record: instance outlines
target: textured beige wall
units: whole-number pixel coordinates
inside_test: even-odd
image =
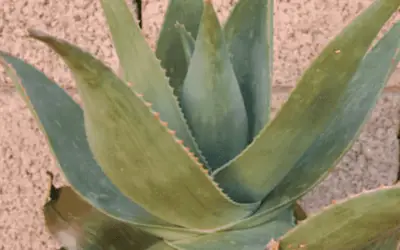
[[[43,223],[43,217],[40,210],[45,199],[47,183],[46,169],[56,173],[58,184],[63,181],[43,137],[29,112],[0,69],[0,249],[13,250],[44,249],[55,249],[56,244],[46,232]],[[76,96],[70,73],[62,62],[47,48],[41,44],[23,37],[27,27],[34,26],[75,43],[95,54],[115,69],[118,67],[116,58],[98,1],[86,0],[55,1],[50,0],[0,0],[0,49],[21,57],[37,66],[68,90],[70,94]],[[287,96],[285,92],[292,87],[302,71],[330,39],[349,21],[373,0],[277,0],[276,4],[275,71],[275,90],[273,107],[275,111],[283,103]],[[396,87],[400,87],[400,69],[398,68],[389,84],[390,88],[383,95],[354,147],[348,152],[334,172],[305,199],[307,210],[312,211],[329,203],[331,199],[342,198],[363,188],[372,188],[382,184],[390,184],[394,179],[398,163],[398,148],[395,137],[400,115],[400,93],[396,92]],[[147,0],[144,7],[145,33],[149,41],[154,44],[166,5],[167,0]],[[215,0],[221,19],[225,18],[234,0]]]

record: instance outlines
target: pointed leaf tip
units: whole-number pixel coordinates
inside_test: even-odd
[[[274,7],[273,0],[240,0],[235,6],[229,17],[225,26],[224,31],[230,54],[233,67],[239,84],[246,108],[248,118],[249,140],[252,141],[253,139],[267,123],[269,118],[271,86],[272,82],[273,48],[273,13]]]
[[[241,93],[230,60],[227,46],[224,37],[223,32],[214,9],[210,4],[206,4],[204,8],[199,31],[195,45],[194,50],[182,90],[181,100],[182,108],[187,119],[190,128],[191,128],[200,148],[212,169],[216,169],[230,160],[243,150],[247,144],[248,136],[247,117]]]
[[[351,99],[355,98],[359,100],[360,93],[353,89],[352,79],[372,42],[383,26],[397,10],[400,4],[400,0],[376,0],[366,10],[357,17],[332,40],[304,73],[296,87],[273,121],[263,128],[252,144],[245,149],[240,155],[224,167],[219,169],[213,174],[215,179],[228,194],[235,200],[242,202],[258,200],[262,199],[277,187],[291,170],[311,154],[316,152],[307,151],[321,142],[317,140],[328,133],[327,129],[334,123],[344,118],[342,111],[338,113],[338,108],[345,110]],[[332,157],[325,151],[321,155],[325,158]],[[356,134],[348,134],[349,137],[339,137],[352,139]],[[327,149],[319,145],[319,151]],[[368,115],[368,109],[361,119]],[[347,150],[347,145],[343,145],[343,150]],[[368,105],[375,99],[370,98]],[[340,53],[334,52],[340,49]],[[299,186],[295,186],[296,191]],[[298,176],[294,177],[299,180]]]
[[[170,135],[167,128],[159,121],[160,114],[153,110],[149,110],[140,96],[135,94],[128,86],[100,61],[89,54],[63,40],[41,35],[40,37],[52,48],[59,53],[70,68],[75,78],[83,103],[85,129],[91,151],[104,172],[121,191],[125,195],[151,213],[169,222],[192,229],[211,230],[225,226],[238,219],[246,216],[254,209],[254,205],[242,205],[232,201],[220,191],[211,178],[198,163],[184,149],[183,141]],[[96,84],[95,88],[86,86],[91,83]]]
[[[200,18],[203,3],[202,0],[178,0],[170,1],[157,44],[156,53],[151,49],[131,13],[131,12],[125,0],[101,0],[100,2],[111,34],[115,49],[119,59],[123,74],[123,79],[133,83],[132,89],[140,93],[144,93],[145,100],[152,103],[152,109],[160,113],[161,119],[169,123],[169,127],[176,131],[178,137],[184,141],[186,146],[190,147],[203,164],[207,165],[206,161],[202,155],[190,131],[179,106],[176,98],[170,85],[177,91],[186,73],[187,67],[181,43],[178,37],[179,35],[174,28],[174,24],[177,22],[185,23],[186,27],[193,35],[197,34],[198,22]],[[167,79],[166,74],[171,80]]]

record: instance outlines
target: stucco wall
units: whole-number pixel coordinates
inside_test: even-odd
[[[40,210],[46,198],[48,178],[45,173],[48,169],[56,174],[57,183],[62,184],[63,180],[50,153],[43,136],[39,131],[30,113],[0,69],[0,249],[12,250],[45,249],[55,249],[56,244],[47,233],[43,225],[43,217]],[[54,1],[50,0],[0,0],[0,49],[21,57],[38,67],[68,90],[70,94],[77,96],[71,76],[65,65],[44,45],[24,37],[27,28],[32,26],[43,29],[59,37],[64,38],[94,53],[115,69],[118,65],[98,1],[86,0]],[[273,108],[275,112],[285,100],[288,92],[295,84],[296,79],[328,41],[356,15],[370,4],[373,0],[276,0],[275,75]],[[398,167],[398,147],[395,135],[400,116],[400,90],[400,68],[398,68],[391,79],[389,86],[383,95],[355,145],[344,157],[336,170],[305,199],[307,211],[313,211],[335,199],[339,199],[363,189],[392,183]],[[167,0],[148,0],[144,5],[144,31],[150,43],[154,44],[166,5]],[[225,18],[234,0],[215,0],[221,19]]]

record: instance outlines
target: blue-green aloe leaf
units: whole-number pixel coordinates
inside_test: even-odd
[[[212,169],[218,168],[241,152],[247,144],[248,138],[247,117],[241,92],[230,61],[228,52],[223,33],[215,12],[211,3],[206,1],[198,35],[196,40],[195,47],[184,83],[182,88],[181,103],[185,116],[200,148]]]
[[[201,16],[203,9],[203,0],[169,0],[169,4],[167,10],[157,43],[156,51],[156,55],[161,61],[161,65],[166,71],[167,76],[170,78],[170,83],[174,90],[175,95],[179,97],[181,88],[183,84],[188,68],[189,63],[186,59],[186,53],[180,42],[180,32],[175,28],[176,22],[185,25],[185,29],[190,33],[193,38],[197,37]]]
[[[264,219],[263,217],[269,218],[270,213],[284,208],[298,199],[323,179],[327,174],[329,169],[335,166],[348,148],[350,147],[360,131],[361,127],[365,123],[381,92],[400,60],[400,23],[396,23],[390,30],[374,47],[367,55],[362,62],[358,70],[351,81],[350,86],[341,98],[342,105],[338,106],[336,110],[337,116],[333,117],[329,125],[321,136],[317,138],[314,143],[297,163],[293,169],[264,201],[257,213],[246,219],[238,225],[248,225]]]
[[[274,120],[267,125],[244,152],[225,166],[214,173],[215,179],[226,192],[236,201],[245,202],[257,201],[263,198],[273,190],[298,163],[298,162],[314,152],[307,151],[318,143],[318,139],[325,134],[333,122],[344,118],[341,113],[337,112],[338,108],[346,110],[351,99],[364,95],[358,90],[353,88],[351,81],[369,47],[381,28],[398,8],[400,4],[400,0],[377,0],[369,7],[348,26],[324,49],[320,55],[305,72],[295,89]],[[319,156],[325,159],[331,152],[319,150]],[[348,144],[344,144],[340,150],[344,151]],[[348,138],[352,139],[355,135],[350,133]],[[366,102],[375,102],[375,97]],[[279,193],[283,198],[286,193]],[[375,88],[371,84],[367,88]],[[350,117],[357,113],[351,112]],[[305,172],[307,176],[313,173]]]
[[[174,224],[192,229],[205,230],[216,230],[222,227],[228,226],[234,221],[247,216],[254,208],[254,204],[245,205],[233,202],[217,187],[202,165],[174,134],[165,122],[160,119],[160,114],[150,108],[150,104],[145,101],[146,97],[134,92],[106,66],[90,54],[63,40],[55,38],[37,30],[30,30],[30,35],[46,44],[62,57],[71,70],[75,78],[79,92],[83,102],[85,128],[90,148],[95,158],[105,173],[121,191],[125,195],[156,216]]]
[[[268,122],[269,116],[270,89],[272,84],[273,60],[273,0],[240,0],[237,4],[229,17],[224,29],[226,39],[229,49],[234,70],[241,89],[249,121],[249,128],[250,140],[252,140]]]
[[[200,152],[196,143],[189,130],[180,108],[167,79],[164,70],[161,66],[159,61],[147,43],[127,4],[124,0],[101,0],[102,6],[122,68],[122,74],[124,79],[132,84],[132,88],[136,91],[146,96],[146,100],[152,103],[152,108],[160,114],[161,119],[169,123],[169,127],[176,131],[178,137],[184,141],[185,145],[189,147],[203,163],[206,163]],[[190,13],[194,13],[198,9],[189,4],[184,5],[175,0],[171,2],[169,13],[171,15],[185,6],[190,6],[189,10],[183,12],[182,16],[185,17]],[[176,59],[180,65],[181,62],[178,53]],[[178,34],[176,43],[181,47]],[[162,40],[168,39],[167,34],[164,34]],[[166,33],[169,28],[164,28],[163,33]],[[192,25],[190,29],[195,29]],[[167,53],[167,47],[164,52]],[[171,22],[170,17],[168,23]],[[158,45],[162,47],[166,45]],[[183,56],[182,60],[186,60]]]
[[[349,85],[349,87],[341,97],[340,101],[341,105],[337,106],[335,112],[335,116],[331,118],[329,125],[321,135],[316,139],[312,145],[296,163],[293,169],[274,190],[267,198],[259,211],[267,211],[292,202],[298,199],[325,177],[329,169],[335,166],[346,151],[353,143],[359,133],[362,126],[367,120],[381,93],[400,60],[400,21],[390,29],[390,30],[374,47],[367,55],[364,59]]]
[[[326,175],[328,170],[336,165],[346,150],[352,144],[375,104],[381,92],[400,59],[399,46],[400,48],[400,23],[396,23],[390,30],[374,47],[367,55],[362,62],[351,82],[350,87],[341,98],[342,105],[338,106],[336,110],[338,116],[332,117],[330,125],[326,128],[326,132],[322,136],[318,137],[313,145],[295,165],[293,169],[265,200],[258,211],[252,216],[237,225],[238,228],[245,226],[253,225],[265,220],[265,218],[270,218],[270,214],[285,208],[298,199],[319,182]]]
[[[248,228],[247,229],[219,232],[209,235],[196,237],[181,241],[171,242],[171,246],[177,246],[178,249],[192,250],[217,249],[226,250],[224,249],[235,250],[263,250],[272,238],[278,238],[284,235],[284,234],[295,226],[292,210],[286,210],[280,214],[274,219],[256,227]]]
[[[135,225],[139,228],[150,231],[155,234],[168,239],[179,239],[183,237],[192,236],[198,234],[181,228],[176,228],[172,225],[154,216],[122,194],[104,173],[94,159],[86,138],[83,113],[79,105],[61,88],[33,66],[15,57],[0,51],[0,55],[4,61],[0,60],[21,96],[31,110],[47,139],[51,149],[58,161],[59,165],[67,180],[78,194],[82,196],[90,205],[114,217]]]
[[[360,194],[356,196],[326,208],[317,214],[311,216],[297,226],[279,239],[280,250],[307,249],[307,250],[336,249],[347,250],[362,249],[382,240],[387,238],[388,234],[398,234],[400,227],[400,190],[400,186],[392,186]]]

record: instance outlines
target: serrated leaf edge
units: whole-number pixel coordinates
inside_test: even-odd
[[[364,189],[363,189],[361,193],[352,194],[345,198],[338,200],[332,200],[330,204],[324,207],[317,212],[313,214],[309,214],[309,215],[305,220],[299,221],[297,226],[287,231],[285,235],[281,236],[278,240],[278,242],[282,241],[285,237],[289,236],[296,231],[300,227],[304,226],[308,221],[313,219],[315,217],[321,215],[328,210],[332,209],[335,207],[358,197],[378,192],[382,190],[399,189],[400,191],[400,185],[385,185],[381,184],[380,187],[368,190]],[[300,244],[299,248],[293,248],[295,246],[292,246],[292,250],[299,249],[306,249],[306,245],[304,245]],[[394,231],[400,229],[400,225],[397,227],[392,229],[391,231]],[[372,242],[376,241],[376,239],[372,241]]]
[[[29,108],[31,113],[35,117],[35,122],[40,129],[45,138],[45,139],[54,158],[59,165],[58,160],[52,147],[51,146],[48,136],[35,110],[34,109],[29,97],[26,92],[17,73],[12,65],[8,64],[4,58],[0,54],[0,64],[7,70],[11,71],[16,81],[12,80],[15,86],[21,97]],[[154,225],[139,223],[134,222],[122,219],[110,214],[104,210],[96,206],[88,199],[72,186],[70,187],[86,202],[98,210],[110,217],[118,221],[137,226],[150,233],[153,233],[151,229],[158,229],[168,231],[178,232],[186,233],[184,232],[203,234],[209,231],[192,229],[180,227],[170,227],[166,226]],[[217,186],[210,176],[209,177],[212,181],[218,190],[222,193],[224,197],[228,197],[227,196],[218,185]],[[61,172],[63,176],[65,176],[62,170]],[[1,53],[8,54],[2,51],[0,51]],[[26,64],[30,64],[23,60]],[[157,235],[162,236],[159,234],[155,234]],[[183,148],[185,146],[181,145]],[[229,200],[231,200],[228,196]]]

